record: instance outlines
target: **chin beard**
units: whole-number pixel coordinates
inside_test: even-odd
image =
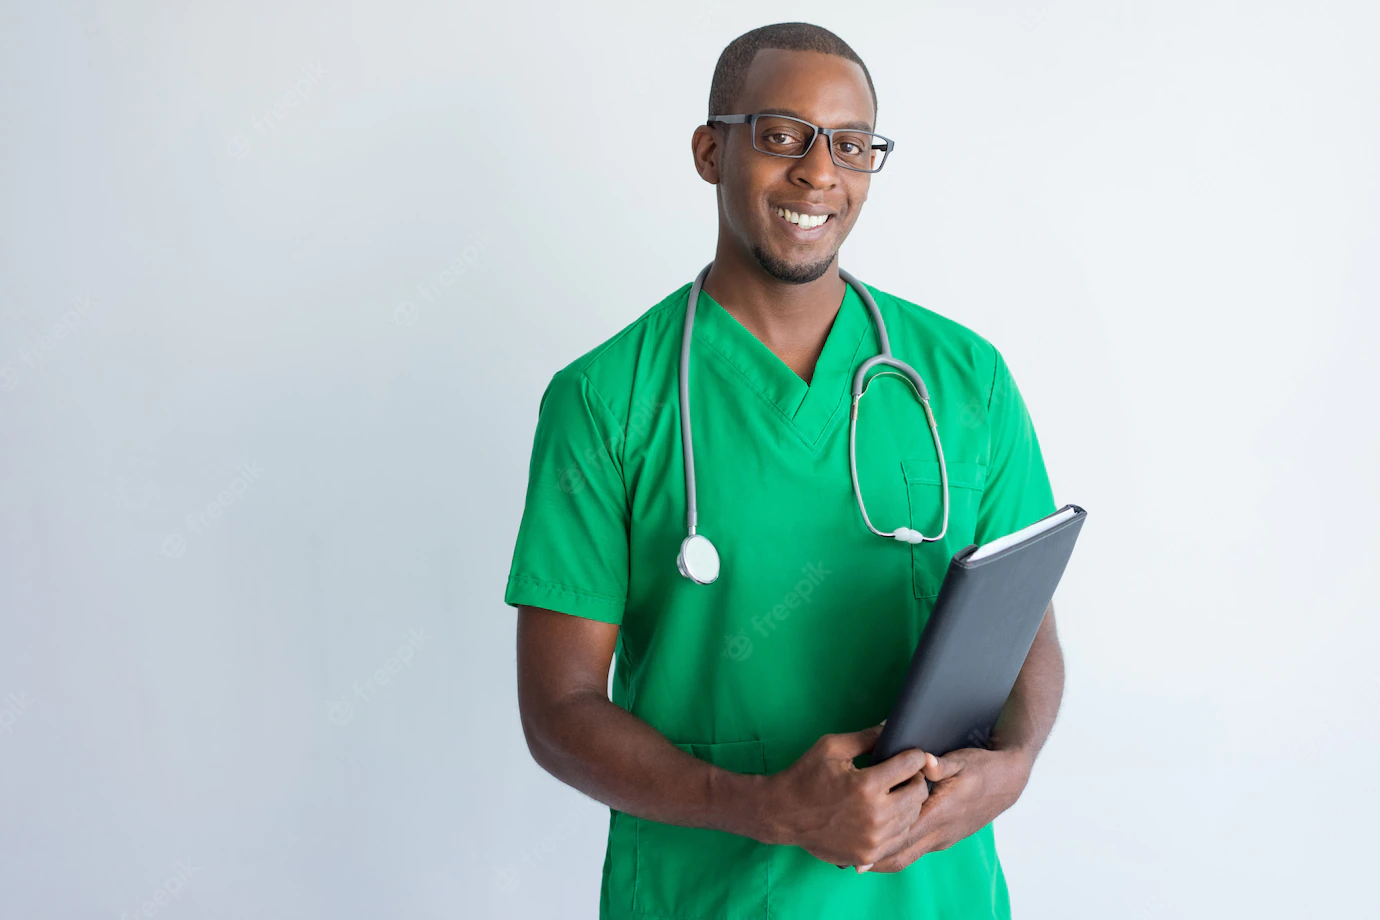
[[[837,252],[818,262],[801,264],[791,263],[775,258],[759,246],[753,246],[752,253],[758,264],[771,276],[777,280],[791,284],[804,284],[812,282],[823,276],[833,263]]]

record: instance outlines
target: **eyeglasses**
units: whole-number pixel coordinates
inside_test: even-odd
[[[824,128],[791,116],[759,113],[717,116],[710,116],[705,124],[746,124],[750,126],[754,149],[764,153],[789,158],[802,158],[807,155],[819,134],[828,137],[831,160],[836,166],[861,172],[874,173],[880,170],[888,155],[895,147],[895,141],[881,135],[850,128]]]

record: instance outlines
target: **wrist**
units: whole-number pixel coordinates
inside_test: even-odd
[[[1036,752],[1031,747],[1024,745],[1016,745],[1005,747],[999,745],[992,748],[993,753],[1001,755],[1007,763],[1012,774],[1017,778],[1022,789],[1028,781],[1033,768]]]
[[[775,807],[776,785],[771,775],[738,773],[716,768],[711,777],[711,793],[720,829],[764,843],[775,844],[786,842],[784,829],[779,820],[780,811]]]

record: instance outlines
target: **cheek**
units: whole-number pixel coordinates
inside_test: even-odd
[[[850,203],[850,209],[848,214],[846,220],[842,222],[838,231],[841,238],[845,238],[850,235],[859,217],[859,203],[855,201]]]
[[[728,222],[738,236],[745,240],[755,240],[764,235],[764,225],[757,209],[748,204],[752,199],[750,197],[738,195],[731,198],[729,206],[726,210]]]
[[[862,181],[857,185],[853,187],[850,197],[853,207],[855,211],[860,211],[863,205],[867,201],[870,191],[870,177]]]
[[[762,200],[760,179],[747,169],[738,168],[721,174],[720,186],[724,210],[731,225],[743,229],[762,225],[764,208],[758,203]]]
[[[732,177],[735,208],[740,217],[762,222],[768,214],[766,205],[769,190],[790,187],[789,181],[769,157],[760,156],[735,171]]]

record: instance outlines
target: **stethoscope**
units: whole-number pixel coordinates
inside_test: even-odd
[[[947,529],[949,494],[946,468],[936,422],[930,407],[927,388],[918,373],[908,365],[892,356],[884,322],[871,292],[841,267],[838,275],[854,288],[869,310],[876,326],[881,350],[858,368],[853,379],[849,429],[849,461],[854,493],[865,525],[876,535],[914,544],[942,539]],[[859,485],[856,463],[855,437],[859,403],[871,380],[884,375],[898,376],[907,382],[918,398],[927,418],[939,463],[943,506],[941,530],[931,538],[904,526],[888,533],[877,530],[868,516]],[[682,541],[676,564],[682,575],[699,584],[708,584],[716,580],[720,571],[720,556],[710,540],[697,532],[697,513],[689,395],[689,374],[692,330],[699,293],[713,262],[699,273],[690,290],[682,337],[679,382],[680,416],[684,465],[688,536]],[[867,372],[877,365],[885,365],[895,369],[880,371],[868,379]]]

